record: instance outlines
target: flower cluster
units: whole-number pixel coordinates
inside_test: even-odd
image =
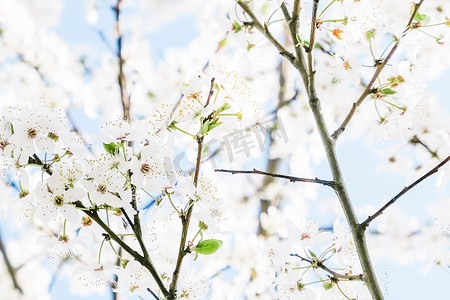
[[[104,128],[106,136],[103,140],[103,153],[98,156],[88,152],[74,151],[73,139],[68,139],[70,128],[61,110],[37,102],[30,106],[3,108],[1,137],[2,151],[2,160],[6,166],[14,166],[24,203],[27,207],[27,214],[46,224],[60,224],[61,233],[57,237],[41,236],[38,242],[47,246],[50,251],[50,257],[69,258],[77,257],[89,248],[89,240],[96,242],[100,250],[97,263],[80,267],[74,274],[88,285],[100,286],[110,283],[111,273],[130,279],[122,281],[121,286],[128,282],[130,292],[143,296],[149,292],[140,281],[143,277],[135,272],[150,276],[149,269],[133,260],[139,260],[139,255],[132,251],[123,257],[116,250],[111,240],[117,241],[118,235],[131,236],[140,241],[140,251],[155,252],[157,245],[145,244],[143,238],[152,232],[141,232],[146,227],[141,221],[142,214],[150,207],[157,205],[163,213],[167,210],[181,218],[187,218],[195,205],[194,217],[199,223],[198,231],[186,245],[189,252],[206,255],[216,252],[223,242],[216,239],[203,239],[204,232],[208,231],[208,236],[221,230],[219,225],[224,219],[220,207],[222,202],[218,195],[217,188],[204,176],[199,176],[200,163],[196,167],[196,175],[180,174],[173,166],[174,156],[173,135],[175,131],[188,132],[178,127],[185,124],[189,131],[196,128],[196,133],[191,135],[199,143],[226,118],[245,119],[243,110],[249,105],[248,86],[237,86],[236,75],[229,81],[224,80],[228,74],[218,74],[222,77],[206,86],[205,75],[192,77],[189,82],[181,85],[182,98],[171,119],[167,106],[155,111],[155,119],[135,121],[118,120],[107,122]],[[101,254],[108,243],[122,262],[123,268],[113,267]],[[200,293],[190,283],[182,287],[184,298]],[[35,181],[33,166],[40,168],[40,178]],[[183,275],[183,282],[195,281],[191,275]],[[152,288],[157,293],[165,293],[156,285]],[[161,273],[169,274],[170,270],[163,267]]]

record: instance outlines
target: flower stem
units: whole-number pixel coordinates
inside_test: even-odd
[[[319,15],[318,19],[319,18],[320,20],[320,18],[325,11],[337,0],[332,0],[322,11]]]
[[[108,241],[111,247],[111,248],[116,255],[119,260],[123,263],[125,263],[125,261],[116,250],[112,244],[112,243],[110,240]]]
[[[178,214],[180,217],[181,213],[180,212],[173,203],[172,199],[171,198],[170,193],[165,192],[167,193],[166,194],[168,197],[169,201],[171,205]]]
[[[196,136],[195,135],[188,133],[190,132],[185,131],[178,127],[173,123],[170,126],[170,128],[173,128],[180,131],[181,132],[190,136],[194,138],[196,138]]]
[[[63,235],[65,238],[66,234],[65,232],[66,228],[66,223],[67,219],[64,219],[63,230]]]
[[[102,263],[101,262],[101,255],[103,246],[105,241],[106,241],[106,236],[102,241],[100,246],[98,258],[98,264]]]

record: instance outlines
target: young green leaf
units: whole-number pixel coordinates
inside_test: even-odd
[[[207,134],[209,130],[209,128],[210,120],[207,120],[203,123],[202,124],[200,130],[200,134],[203,135],[207,135]]]
[[[215,112],[215,116],[216,115],[222,112],[231,108],[230,104],[227,102],[226,102],[220,106]]]
[[[111,155],[113,155],[117,154],[119,149],[117,144],[113,142],[112,142],[108,144],[103,143],[103,148],[104,146],[105,151]]]
[[[233,29],[234,33],[237,33],[241,31],[242,29],[241,25],[236,21],[234,21],[232,25],[232,31]]]
[[[308,250],[310,255],[312,255],[310,256],[314,258],[317,259],[317,257],[315,253],[310,250]]]
[[[397,92],[389,88],[384,88],[386,89],[382,89],[380,92],[385,95],[392,95],[397,93]]]
[[[333,283],[331,282],[324,282],[323,284],[323,288],[326,290],[328,290],[332,288],[333,287]]]
[[[211,122],[209,126],[209,130],[207,131],[210,131],[215,128],[219,126],[219,125],[223,123],[224,122],[220,122],[214,121],[215,122]]]
[[[208,240],[204,240],[198,243],[194,250],[196,253],[204,255],[209,255],[214,253],[221,247],[223,243],[221,240],[214,239],[210,239]]]
[[[414,18],[415,21],[425,21],[429,19],[429,17],[425,14],[416,13],[415,17]]]

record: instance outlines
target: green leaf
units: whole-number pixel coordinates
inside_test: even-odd
[[[225,38],[220,41],[219,40],[218,47],[220,49],[227,45],[228,44],[228,40],[226,36]]]
[[[236,21],[234,21],[232,25],[232,31],[233,29],[234,33],[237,33],[241,31],[242,30],[242,26]]]
[[[222,112],[231,108],[230,104],[227,102],[226,102],[220,106],[215,112],[215,116],[216,115]]]
[[[310,256],[314,258],[317,259],[317,257],[315,253],[310,250],[308,250],[310,255],[312,255]]]
[[[200,130],[200,134],[203,135],[207,135],[207,134],[209,130],[209,128],[210,120],[206,120],[206,121],[202,123]]]
[[[323,288],[326,290],[328,290],[332,288],[333,287],[333,283],[329,282],[325,282],[324,284],[323,282]]]
[[[416,13],[415,17],[414,18],[415,21],[425,21],[429,19],[429,17],[425,14]]]
[[[386,89],[382,89],[380,92],[385,95],[392,95],[397,93],[397,92],[389,88],[384,88]]]
[[[103,146],[106,152],[112,155],[114,155],[118,153],[119,151],[118,145],[116,143],[112,142],[108,144],[103,143]]]
[[[219,122],[215,121],[211,123],[210,123],[208,132],[209,131],[210,131],[215,128],[219,126],[219,125],[223,123],[224,122]]]
[[[194,250],[196,253],[204,255],[209,255],[214,253],[221,247],[223,243],[221,240],[214,239],[210,239],[208,240],[204,240],[198,243]]]

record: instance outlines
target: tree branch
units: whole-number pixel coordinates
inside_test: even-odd
[[[374,300],[380,300],[384,299],[373,269],[370,259],[365,239],[364,230],[358,222],[349,197],[343,178],[337,158],[335,146],[335,140],[329,135],[324,118],[321,111],[320,102],[316,92],[315,87],[310,81],[310,76],[314,76],[314,72],[305,77],[308,72],[304,63],[301,63],[301,60],[289,60],[298,71],[302,77],[308,94],[309,104],[313,114],[315,122],[321,138],[323,146],[327,156],[328,162],[334,178],[334,182],[333,187],[340,202],[350,228],[364,274],[364,280]],[[250,9],[243,1],[238,1],[239,5],[251,13]],[[248,15],[252,16],[253,22],[258,22],[253,13]],[[264,35],[263,28],[258,28]]]
[[[329,134],[321,109],[321,104],[317,94],[314,79],[315,74],[313,65],[311,65],[309,70],[313,70],[309,73],[308,84],[304,87],[308,90],[309,105],[313,114],[316,125],[318,129],[327,158],[334,180],[333,188],[338,198],[351,231],[353,240],[355,244],[364,275],[364,280],[374,300],[380,300],[384,299],[371,262],[365,239],[364,230],[359,226],[344,180],[337,157],[336,151],[335,140]],[[313,45],[310,45],[310,51],[313,51]],[[316,5],[319,0],[314,0]],[[299,70],[300,74],[305,70]],[[313,25],[316,20],[312,20]],[[312,29],[312,33],[316,32]],[[311,64],[315,63],[311,60]]]
[[[379,286],[370,258],[366,243],[364,229],[359,225],[348,193],[336,154],[335,140],[329,135],[320,107],[320,102],[318,98],[313,98],[314,94],[310,96],[310,104],[325,150],[330,168],[333,175],[335,184],[332,185],[339,200],[352,234],[352,236],[364,274],[364,280],[374,300],[380,300],[384,299],[383,295]]]
[[[403,188],[401,192],[400,192],[388,202],[374,214],[366,219],[365,221],[361,223],[361,225],[364,229],[376,218],[384,212],[387,208],[393,204],[402,196],[418,184],[430,176],[435,173],[444,165],[450,160],[450,156],[448,156],[448,157],[431,170],[410,185],[406,187]]]
[[[342,133],[346,128],[348,124],[352,118],[357,109],[369,94],[373,93],[372,87],[374,83],[380,74],[383,69],[394,54],[397,49],[400,42],[399,38],[387,56],[382,62],[378,64],[376,62],[376,68],[375,72],[372,77],[365,89],[356,102],[353,104],[351,109],[342,123],[338,129],[336,129],[332,135],[332,139],[337,140]],[[405,29],[404,34],[410,29],[415,16],[419,9],[424,0],[422,0],[417,4],[416,4],[413,12]]]
[[[379,286],[370,258],[365,239],[364,231],[359,225],[347,190],[337,157],[335,144],[335,140],[329,135],[324,118],[321,111],[320,101],[316,94],[315,87],[311,86],[309,97],[309,102],[326,154],[331,171],[335,182],[333,187],[339,200],[352,234],[352,237],[355,244],[364,275],[364,280],[374,300],[380,300],[384,299],[383,295]]]
[[[314,178],[315,179],[297,177],[285,175],[261,171],[254,169],[250,171],[240,170],[215,169],[215,172],[220,172],[236,174],[256,174],[270,176],[276,178],[281,178],[289,180],[291,182],[299,182],[314,183],[321,184],[327,186],[333,187],[334,183],[334,181],[321,180],[322,179]]]

